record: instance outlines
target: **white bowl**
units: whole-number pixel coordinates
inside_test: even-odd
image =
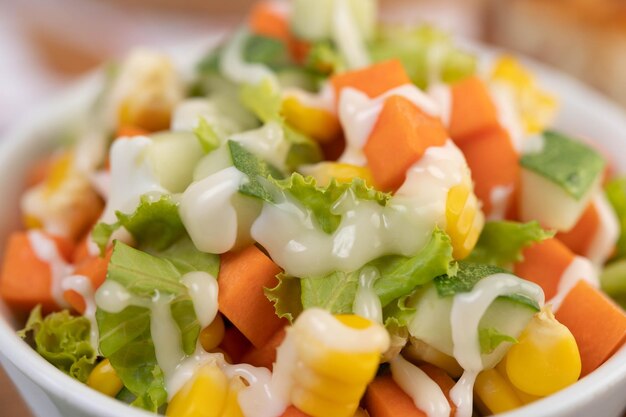
[[[14,334],[22,323],[0,299],[0,360],[37,417],[119,417],[144,417],[153,415],[140,410],[131,409],[124,404],[94,391],[57,370]],[[18,203],[22,188],[23,179],[29,165],[51,148],[50,133],[60,128],[65,121],[86,105],[98,90],[102,78],[98,73],[81,82],[36,114],[30,115],[0,141],[0,193],[4,199],[0,209],[0,254],[3,253],[4,241],[10,232],[18,228]],[[556,125],[563,131],[593,140],[598,143],[607,155],[611,155],[619,173],[626,173],[626,154],[623,150],[626,137],[626,114],[602,97],[575,81],[535,63],[529,62],[543,85],[558,95],[562,106]],[[592,416],[619,417],[626,406],[626,345],[598,369],[572,386],[554,395],[513,412],[501,415],[508,417],[587,417]],[[174,54],[176,60],[189,70],[191,58],[198,57],[201,49],[215,43],[213,38],[196,45],[177,49]],[[488,63],[493,57],[495,50],[469,44]]]

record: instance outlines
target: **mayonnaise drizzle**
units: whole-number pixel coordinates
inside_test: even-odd
[[[461,378],[450,392],[450,396],[457,407],[456,417],[470,417],[472,413],[472,389],[476,376],[483,368],[478,333],[478,327],[480,320],[493,301],[500,296],[517,294],[526,296],[537,301],[541,307],[544,302],[544,294],[542,289],[535,284],[505,273],[497,273],[481,279],[470,292],[458,294],[454,296],[451,312],[451,325],[454,356],[465,371]]]
[[[495,83],[490,84],[490,91],[493,103],[496,109],[499,123],[503,128],[507,130],[512,146],[518,153],[522,150],[525,133],[518,113],[515,104],[515,99],[511,90],[508,86]]]
[[[362,166],[366,164],[363,148],[372,131],[387,98],[396,95],[401,96],[409,100],[423,111],[432,116],[439,116],[440,112],[439,107],[424,93],[412,84],[407,84],[392,89],[377,97],[371,99],[364,93],[353,88],[345,88],[341,90],[339,101],[339,118],[344,130],[346,141],[346,148],[339,161],[345,163]]]
[[[94,296],[94,291],[92,283],[86,276],[80,275],[70,275],[63,280],[61,286],[64,291],[72,290],[82,296],[85,303],[85,309],[82,315],[90,321],[90,340],[92,345],[97,352],[99,349],[99,331],[96,319],[96,308]]]
[[[247,29],[239,29],[226,44],[220,60],[220,70],[223,75],[232,81],[239,84],[258,84],[267,80],[276,88],[279,84],[275,75],[269,68],[262,64],[256,63],[249,63],[244,59],[243,52],[245,48],[245,43],[249,35]]]
[[[334,89],[329,82],[325,82],[318,93],[315,94],[299,88],[292,87],[283,89],[282,96],[286,98],[292,97],[298,100],[298,102],[307,107],[319,109],[327,111],[330,113],[335,114],[335,98]]]
[[[430,378],[426,373],[416,366],[404,359],[401,355],[397,355],[394,359],[390,361],[390,365],[393,379],[404,392],[410,397],[417,408],[425,413],[429,417],[450,417],[451,408],[445,395],[437,383]]]
[[[182,277],[181,282],[188,288],[190,297],[191,297],[196,315],[201,327],[205,327],[212,323],[218,311],[218,284],[216,278],[207,272],[201,271],[194,271],[186,274]]]
[[[586,256],[597,268],[601,268],[602,266],[611,255],[620,233],[620,229],[619,222],[616,215],[606,197],[603,191],[598,191],[592,200],[596,210],[599,220],[598,228],[593,236],[590,244],[587,250]]]
[[[382,308],[380,299],[375,292],[373,287],[375,282],[380,276],[380,272],[375,267],[366,267],[361,270],[359,277],[359,284],[353,306],[354,313],[377,323],[382,323],[383,321]]]
[[[556,295],[548,301],[552,305],[552,309],[555,313],[560,306],[563,300],[572,288],[580,281],[585,281],[597,288],[599,285],[598,273],[589,259],[580,256],[576,256],[564,271],[559,280]]]
[[[443,84],[435,84],[428,88],[427,93],[430,98],[439,106],[439,112],[442,123],[446,127],[450,125],[452,107],[451,109],[452,102],[452,98],[451,91],[449,85]]]
[[[73,272],[73,267],[65,261],[59,252],[58,248],[54,240],[37,230],[30,230],[27,235],[30,245],[37,258],[49,266],[51,279],[50,286],[50,291],[53,299],[58,306],[62,308],[70,307],[63,296],[63,280]]]
[[[491,202],[491,211],[487,219],[493,221],[496,220],[503,220],[506,216],[511,200],[513,192],[513,185],[500,186],[497,186],[491,189],[489,197]]]
[[[232,135],[229,139],[237,142],[244,146],[244,148],[258,156],[262,159],[280,169],[286,169],[286,160],[291,144],[285,139],[284,130],[281,125],[274,121],[270,121],[260,128],[253,130]]]
[[[320,276],[336,270],[351,271],[358,269],[366,263],[381,256],[394,253],[410,256],[415,254],[427,243],[435,226],[445,227],[445,211],[448,191],[453,186],[462,182],[469,174],[464,158],[452,142],[448,141],[444,146],[428,148],[422,158],[409,169],[404,183],[384,208],[375,202],[357,199],[351,191],[347,191],[332,207],[333,213],[342,215],[342,220],[337,230],[332,234],[327,234],[320,229],[307,211],[287,195],[275,204],[265,203],[260,215],[253,224],[251,232],[253,238],[267,249],[273,259],[290,274],[297,276]],[[316,258],[319,262],[309,262]]]

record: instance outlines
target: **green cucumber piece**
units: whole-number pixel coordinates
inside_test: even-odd
[[[600,154],[590,147],[563,134],[552,131],[544,131],[542,149],[537,152],[530,152],[523,155],[520,160],[521,166],[556,184],[577,201],[583,199],[597,182],[605,167],[605,161]]]
[[[294,0],[292,8],[291,27],[298,37],[312,41],[328,39],[332,37],[333,31],[333,19],[335,0]],[[362,36],[366,39],[370,39],[374,33],[377,19],[377,0],[346,0],[352,16]]]
[[[200,143],[195,134],[191,132],[164,132],[151,135],[153,142],[148,151],[149,162],[152,169],[160,184],[169,191],[175,193],[183,192],[192,181],[194,169],[199,160],[203,157],[204,152]]]

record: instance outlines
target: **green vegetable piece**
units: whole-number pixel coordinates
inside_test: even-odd
[[[493,352],[500,344],[504,342],[516,343],[519,341],[517,339],[508,335],[500,333],[497,329],[493,328],[480,328],[478,334],[479,332],[479,339],[481,354],[489,354]]]
[[[250,35],[246,42],[244,52],[244,59],[250,63],[257,63],[265,65],[274,70],[281,69],[293,65],[289,50],[287,48],[285,43],[278,39],[257,35]]]
[[[292,323],[299,315],[303,311],[303,307],[301,299],[301,280],[283,273],[276,275],[279,282],[276,287],[270,289],[265,287],[264,291],[265,295],[274,306],[276,314],[279,318],[286,318]]]
[[[61,371],[84,383],[95,366],[97,355],[90,341],[90,323],[88,318],[71,316],[68,310],[52,313],[43,318],[40,304],[31,311],[26,327],[17,334],[23,338],[32,337],[36,351],[45,359]]]
[[[563,134],[552,131],[545,131],[543,135],[544,143],[541,151],[524,154],[520,160],[521,166],[539,175],[549,181],[556,184],[572,197],[577,200],[582,199],[596,182],[601,175],[605,167],[605,161],[599,153],[590,147]]]
[[[107,274],[107,280],[113,280],[121,285],[134,296],[148,303],[158,294],[159,298],[169,300],[169,305],[172,316],[180,332],[181,344],[185,354],[192,354],[195,350],[200,328],[187,287],[181,281],[183,275],[192,271],[204,271],[217,277],[219,270],[219,256],[198,252],[188,237],[184,237],[156,256],[132,248],[120,242],[115,242],[113,252]],[[98,308],[96,314],[100,335],[100,350],[104,356],[108,358],[126,387],[137,397],[132,405],[156,412],[167,400],[163,373],[158,364],[151,335],[151,313],[149,308],[131,305],[118,313],[110,313]]]
[[[228,144],[234,166],[248,177],[248,181],[240,186],[239,191],[243,194],[270,202],[274,202],[275,196],[261,180],[272,178],[283,178],[282,173],[277,168],[262,160],[252,153],[247,150],[239,143],[231,140]]]
[[[383,315],[385,327],[389,328],[390,327],[406,327],[414,316],[416,311],[415,308],[409,307],[405,303],[412,297],[413,293],[411,294],[401,297],[388,305],[383,310]]]
[[[198,139],[205,153],[209,153],[216,149],[220,146],[221,141],[214,129],[209,125],[205,119],[201,117],[198,126],[194,129],[194,133]]]
[[[151,248],[156,251],[163,250],[185,235],[186,231],[178,213],[178,203],[174,202],[170,195],[161,195],[158,200],[148,195],[142,195],[138,206],[133,213],[127,214],[117,211],[116,216],[119,220],[114,224],[98,223],[92,233],[92,239],[99,246],[101,253],[105,251],[112,234],[121,227],[126,228],[143,248]]]
[[[301,279],[302,297],[302,304],[305,309],[316,307],[325,309],[334,314],[349,314],[353,312],[353,307],[354,301],[358,287],[359,271],[349,272],[336,271],[323,277],[305,278]]]
[[[611,263],[605,267],[600,276],[601,289],[617,301],[624,308],[626,308],[626,260],[621,260]]]
[[[550,238],[554,236],[554,232],[544,230],[536,221],[526,223],[522,223],[509,221],[490,221],[485,224],[475,248],[466,260],[467,262],[479,264],[488,264],[504,268],[510,269],[513,263],[524,260],[522,254],[523,249],[534,244]]]
[[[626,258],[626,177],[622,177],[611,180],[606,186],[606,195],[618,219],[620,227],[620,235],[617,244],[617,249],[616,258],[621,259]]]

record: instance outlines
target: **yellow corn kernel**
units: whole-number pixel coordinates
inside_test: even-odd
[[[453,248],[453,256],[457,259],[462,259],[469,255],[475,245],[484,224],[484,216],[479,207],[478,201],[472,190],[470,180],[454,186],[448,192],[446,204],[446,232],[450,237]]]
[[[318,185],[323,187],[329,185],[332,179],[334,179],[339,183],[350,183],[356,178],[361,178],[369,185],[373,184],[373,179],[370,169],[366,167],[362,167],[346,163],[330,162],[322,162],[302,169],[302,172],[307,175],[311,175],[315,178]]]
[[[493,70],[492,75],[493,80],[508,86],[513,93],[518,111],[527,134],[538,133],[542,131],[550,124],[554,117],[558,106],[555,98],[538,87],[532,74],[525,68],[514,58],[506,56],[499,59],[496,63]]]
[[[38,229],[43,227],[43,223],[35,216],[27,214],[25,214],[23,220],[24,224],[27,229]]]
[[[338,397],[342,398],[346,401],[359,401],[365,392],[366,386],[361,383],[350,384],[318,373],[301,362],[297,362],[295,371],[293,375],[295,383],[301,387],[318,396],[327,399],[331,401]]]
[[[200,331],[199,340],[202,346],[207,352],[216,349],[222,341],[224,337],[225,332],[224,323],[222,318],[220,314],[217,314],[213,322]]]
[[[547,396],[576,382],[580,376],[581,368],[581,361],[579,351],[575,340],[569,329],[556,320],[549,307],[545,307],[542,311],[536,314],[519,337],[519,342],[511,347],[506,357],[506,373],[512,384],[520,390],[529,394],[537,396]]]
[[[506,372],[506,357],[499,362],[495,368],[498,372],[509,384],[515,393],[518,398],[520,399],[523,404],[529,404],[544,397],[539,396],[535,396],[524,392],[518,389],[511,383]]]
[[[245,417],[241,409],[238,400],[239,392],[247,386],[244,383],[239,377],[235,377],[230,383],[225,405],[224,410],[221,415],[221,417]]]
[[[446,371],[451,377],[456,378],[460,377],[463,372],[463,368],[460,366],[455,358],[444,353],[436,349],[430,345],[416,338],[411,338],[410,343],[403,349],[403,355],[412,362],[424,362],[432,364]]]
[[[475,382],[474,389],[475,394],[479,398],[481,403],[487,408],[490,414],[497,414],[516,409],[524,405],[517,396],[508,381],[495,369],[490,369],[481,372],[477,377]]]
[[[229,386],[228,379],[216,364],[207,364],[198,370],[196,376],[185,384],[182,389],[174,395],[167,408],[166,413],[166,417],[221,417],[226,407],[227,397]]]
[[[347,401],[334,401],[323,398],[309,391],[296,385],[292,390],[291,398],[294,406],[303,412],[313,417],[352,417],[359,405],[359,400],[349,402]]]
[[[321,143],[326,143],[335,139],[340,135],[341,129],[337,116],[324,109],[307,106],[301,102],[297,97],[289,96],[283,100],[282,107],[282,113],[288,123],[304,134],[312,138]]]
[[[95,367],[90,374],[87,381],[87,385],[96,390],[110,397],[115,397],[120,392],[123,387],[123,384],[121,380],[117,375],[115,370],[108,359],[105,359]]]
[[[45,181],[45,195],[49,196],[59,189],[62,184],[68,176],[71,166],[72,168],[73,157],[72,153],[67,152],[54,161],[51,166],[49,173]]]

